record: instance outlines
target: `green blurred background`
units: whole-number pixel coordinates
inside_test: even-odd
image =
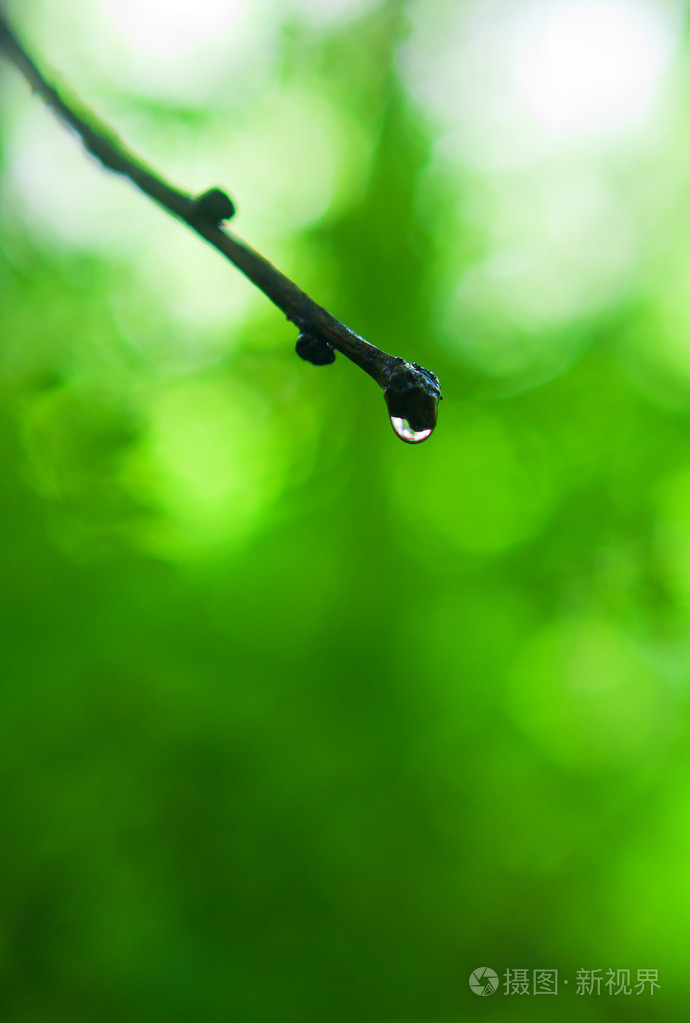
[[[0,999],[6,1023],[125,1021],[453,1023],[460,1020],[684,1020],[690,1012],[687,948],[690,931],[690,64],[686,3],[673,0],[194,0],[27,0],[5,4],[29,50],[167,177],[189,190],[224,185],[240,207],[232,228],[371,342],[438,371],[445,395],[435,436],[414,448],[395,439],[377,386],[345,359],[319,369],[294,357],[295,328],[210,247],[88,156],[7,65],[1,71],[0,307],[2,640],[0,878]],[[467,977],[475,967],[559,970],[558,997],[472,994]],[[577,970],[659,969],[655,994],[576,994]]]

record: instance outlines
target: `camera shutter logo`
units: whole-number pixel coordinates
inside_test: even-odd
[[[480,996],[488,996],[494,993],[497,989],[499,984],[499,980],[498,976],[494,970],[488,967],[479,967],[472,972],[469,979],[469,983],[470,987],[474,993]]]

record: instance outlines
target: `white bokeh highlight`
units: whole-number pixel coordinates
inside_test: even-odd
[[[640,122],[649,111],[678,41],[680,5],[657,0],[653,3],[643,0],[543,0],[533,4],[516,26],[515,57],[512,70],[517,94],[527,113],[543,128],[558,135],[583,134],[616,131],[629,128]]]

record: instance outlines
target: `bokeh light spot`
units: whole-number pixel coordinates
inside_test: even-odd
[[[545,128],[558,134],[582,134],[592,132],[608,132],[634,124],[647,112],[674,47],[680,4],[651,3],[646,0],[542,0],[525,6],[526,15],[518,30],[514,72],[519,96],[527,111]]]
[[[182,560],[232,545],[259,526],[284,483],[294,449],[281,434],[277,414],[267,399],[247,384],[222,378],[171,381],[152,402],[150,426],[141,443],[124,464],[122,481],[131,491],[160,511],[156,520],[141,533],[142,544],[160,555]],[[306,408],[300,418],[301,431],[295,442],[300,446],[309,442]]]

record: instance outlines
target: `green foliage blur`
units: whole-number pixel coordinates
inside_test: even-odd
[[[5,5],[32,54],[166,177],[191,191],[224,186],[239,206],[233,229],[372,343],[437,371],[445,393],[434,437],[414,448],[395,439],[377,386],[344,358],[318,369],[294,357],[295,328],[215,251],[86,154],[9,66],[0,68],[0,407],[3,672],[0,720],[0,1003],[5,1023],[226,1022],[454,1023],[463,1020],[685,1020],[690,1009],[687,945],[690,910],[690,180],[686,3],[658,0],[574,0],[304,0],[184,4],[118,0],[26,0]],[[577,992],[578,970],[631,970],[632,994]],[[480,965],[497,970],[502,989],[478,998],[467,978]],[[532,970],[558,970],[558,995],[532,994]],[[530,994],[505,993],[506,970],[528,969]],[[658,969],[659,989],[635,991],[638,969]],[[615,45],[596,50],[613,19]]]

